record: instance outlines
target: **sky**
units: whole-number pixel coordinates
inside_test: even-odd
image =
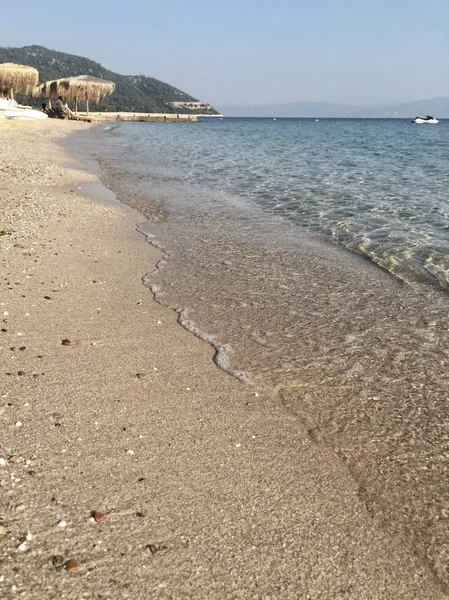
[[[110,70],[124,74],[141,74],[155,77],[217,107],[226,106],[318,101],[359,105],[381,105],[449,95],[449,0],[134,0],[129,4],[115,0],[104,1],[78,0],[70,5],[21,0],[19,11],[13,3],[4,3],[1,11],[2,27],[1,46],[19,47],[35,44],[96,60]]]

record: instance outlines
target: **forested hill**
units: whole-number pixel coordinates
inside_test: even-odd
[[[105,68],[100,64],[89,59],[48,49],[42,46],[33,45],[19,48],[0,47],[0,63],[9,62],[32,66],[39,71],[40,82],[71,76],[90,75],[113,81],[116,85],[116,90],[113,94],[102,99],[98,105],[91,103],[91,110],[128,111],[145,112],[207,114],[218,114],[213,108],[206,105],[191,107],[183,106],[199,100],[174,87],[154,78],[144,76],[120,75]],[[172,102],[182,103],[184,105],[172,106]]]

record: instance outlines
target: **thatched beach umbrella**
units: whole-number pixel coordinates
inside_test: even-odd
[[[38,72],[36,69],[29,66],[11,63],[0,63],[0,91],[2,95],[6,93],[12,98],[14,97],[14,91],[19,91],[23,90],[28,93],[37,85],[38,79]]]
[[[86,112],[89,113],[89,100],[99,101],[102,96],[113,93],[116,87],[114,82],[95,77],[88,75],[82,75],[78,76],[63,78],[47,82],[42,84],[33,91],[33,96],[38,97],[44,87],[50,99],[60,96],[67,100],[68,99],[74,100],[75,104],[75,112],[78,108],[78,100],[86,100]]]

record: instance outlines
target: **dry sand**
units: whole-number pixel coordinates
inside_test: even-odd
[[[440,599],[448,597],[407,544],[393,537],[367,509],[350,473],[334,453],[314,443],[295,417],[275,400],[219,370],[212,361],[213,349],[178,325],[175,313],[156,304],[141,278],[154,269],[160,254],[135,229],[144,217],[105,195],[97,182],[93,198],[79,187],[97,178],[79,167],[55,143],[54,138],[90,126],[68,122],[14,123],[0,121],[0,225],[2,329],[1,333],[0,598],[118,598],[400,599]],[[98,522],[91,518],[92,510],[103,513]]]

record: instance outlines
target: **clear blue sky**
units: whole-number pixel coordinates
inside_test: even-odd
[[[23,0],[18,4],[4,2],[1,9],[2,31],[0,46],[19,46],[35,44],[95,59],[109,69],[125,74],[143,74],[158,78],[219,107],[225,105],[280,103],[308,100],[362,104],[380,104],[449,95],[449,0],[169,0],[145,0],[97,2],[82,0],[66,3]]]

